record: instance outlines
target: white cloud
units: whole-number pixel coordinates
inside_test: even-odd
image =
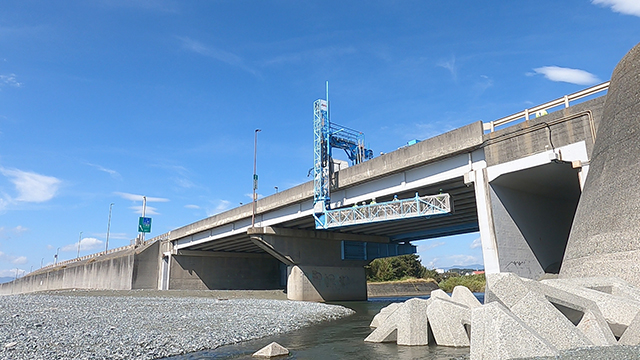
[[[207,212],[207,216],[212,216],[216,214],[220,213],[230,208],[230,206],[231,202],[226,200],[219,200],[216,206],[213,210],[208,210]]]
[[[472,249],[478,248],[482,246],[481,239],[479,236],[478,238],[474,239],[470,246],[471,250]]]
[[[451,74],[454,81],[454,82],[457,81],[457,74],[456,61],[455,56],[452,56],[451,59],[447,60],[442,60],[436,64],[438,66],[447,69]]]
[[[238,67],[254,75],[259,75],[256,70],[246,65],[244,60],[239,56],[230,52],[206,45],[196,40],[191,39],[187,37],[177,37],[177,39],[181,41],[183,48],[201,55],[206,56],[233,66]]]
[[[15,277],[17,271],[19,277],[24,275],[25,273],[26,275],[26,270],[13,268],[13,269],[0,270],[0,277]]]
[[[426,244],[422,245],[418,245],[418,253],[432,249],[440,246],[445,245],[445,242],[433,242]]]
[[[592,0],[593,4],[609,7],[615,12],[621,13],[623,14],[632,15],[640,17],[640,1],[636,0]]]
[[[9,74],[7,75],[0,75],[0,85],[6,85],[14,87],[21,87],[23,83],[18,82],[16,79],[16,75],[14,74]]]
[[[27,258],[24,256],[16,256],[8,255],[0,251],[0,261],[5,262],[9,262],[13,264],[24,264],[27,262]]]
[[[23,256],[20,256],[11,261],[14,264],[21,264],[19,265],[26,264],[28,262],[27,257]]]
[[[97,249],[103,247],[104,242],[95,238],[88,237],[81,239],[79,247],[80,247],[80,251],[85,251]],[[71,244],[69,244],[61,248],[61,251],[65,252],[78,251],[78,242]]]
[[[15,200],[25,202],[45,202],[52,199],[56,194],[61,183],[61,181],[54,177],[42,175],[36,173],[24,171],[16,169],[10,169],[0,168],[0,172],[5,176],[10,178],[10,180],[15,186],[19,194]]]
[[[188,209],[200,209],[200,206],[192,204],[188,204],[188,205],[183,206]]]
[[[99,165],[88,163],[86,164],[95,168],[100,171],[104,172],[110,175],[112,178],[116,179],[120,179],[123,177],[116,171],[111,169],[105,168]]]
[[[5,227],[0,227],[0,238],[7,239],[11,239],[13,234],[19,236],[23,233],[29,230],[29,229],[19,225],[18,226],[11,228],[6,229]]]
[[[543,67],[533,69],[536,73],[544,75],[549,80],[557,82],[565,82],[580,85],[593,85],[601,81],[594,75],[586,71],[578,69],[566,68],[555,66],[545,66]]]
[[[450,260],[453,266],[463,266],[480,263],[482,262],[476,257],[471,255],[460,254],[458,255],[453,255],[448,257],[447,259]]]
[[[145,209],[145,216],[154,215],[158,215],[157,208],[150,206],[147,205]],[[138,214],[142,214],[143,206],[141,205],[139,206],[134,206],[128,207],[133,210],[134,210],[134,213]]]
[[[124,199],[134,201],[143,201],[143,195],[132,194],[128,193],[118,192],[114,192],[114,194],[123,198]],[[170,200],[165,198],[153,197],[148,197],[147,195],[146,199],[147,203],[152,202],[169,202]]]

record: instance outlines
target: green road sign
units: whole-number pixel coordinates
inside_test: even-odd
[[[147,233],[151,232],[151,220],[153,219],[146,217],[140,217],[139,220],[138,232]]]

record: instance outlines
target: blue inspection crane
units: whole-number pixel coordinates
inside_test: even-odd
[[[373,150],[365,148],[364,133],[332,123],[329,118],[328,85],[327,81],[326,90],[326,99],[319,99],[314,102],[314,166],[313,170],[314,178],[314,212],[321,213],[327,209],[330,202],[330,185],[331,173],[333,169],[332,149],[335,148],[344,150],[352,166],[373,158]]]
[[[326,87],[326,99],[319,99],[314,102],[314,165],[313,169],[314,181],[314,215],[317,230],[361,224],[380,221],[384,221],[415,217],[427,217],[446,214],[452,212],[449,193],[426,196],[420,196],[416,192],[415,197],[401,200],[396,198],[392,201],[376,204],[372,204],[340,209],[330,209],[330,187],[333,168],[332,148],[345,150],[352,166],[373,158],[373,150],[365,148],[364,133],[331,123],[329,116],[328,81]]]

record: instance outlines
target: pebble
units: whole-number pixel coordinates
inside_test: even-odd
[[[0,302],[0,318],[9,319],[0,329],[0,344],[4,343],[4,352],[0,351],[0,359],[24,360],[41,359],[155,359],[216,348],[220,346],[296,330],[302,327],[351,315],[354,311],[340,306],[316,303],[265,299],[230,299],[222,301],[212,298],[177,297],[105,296],[78,296],[74,294],[28,294],[3,296]],[[31,333],[19,329],[34,329]]]

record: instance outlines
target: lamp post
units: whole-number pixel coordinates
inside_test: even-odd
[[[112,207],[114,204],[115,203],[110,203],[109,210],[108,223],[108,227],[106,237],[105,252],[105,256],[107,253],[109,241],[110,225],[111,219]]]
[[[252,222],[252,228],[255,227],[255,219],[257,208],[257,196],[256,191],[258,187],[257,163],[257,136],[261,129],[256,129],[254,133],[254,149],[253,184],[253,199]]]
[[[44,267],[43,266],[44,256],[41,260],[41,264],[40,268]]]
[[[77,258],[79,258],[80,246],[81,241],[82,237],[82,232],[83,234],[82,230],[79,235],[79,239],[77,249]]]
[[[54,265],[56,265],[58,260],[58,256],[60,248],[59,246],[56,251],[56,253],[54,257]]]

